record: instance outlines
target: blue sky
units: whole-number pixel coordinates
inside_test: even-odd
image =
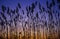
[[[28,5],[31,5],[31,3],[36,1],[41,2],[41,4],[45,6],[45,0],[0,0],[0,8],[2,4],[3,5],[8,6],[11,8],[15,8],[17,5],[17,3],[20,3],[22,7],[24,7]]]
[[[40,2],[41,5],[47,10],[46,6],[46,2],[47,0],[0,0],[0,11],[1,9],[2,4],[3,5],[7,7],[11,7],[9,8],[14,9],[16,8],[18,3],[22,4],[21,5],[21,7],[26,13],[25,8],[25,7],[30,5],[34,2],[36,2],[34,1]],[[56,4],[52,9],[59,11],[57,7],[58,4]],[[48,1],[50,4],[51,0],[48,0]],[[58,2],[56,0],[53,1]],[[37,9],[36,9],[37,11],[39,10]],[[36,13],[36,12],[35,11],[35,13]]]

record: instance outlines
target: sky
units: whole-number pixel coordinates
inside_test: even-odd
[[[7,7],[11,7],[9,8],[15,9],[18,3],[20,3],[22,8],[25,9],[26,6],[30,5],[34,2],[36,1],[41,3],[40,4],[46,8],[46,2],[47,0],[0,0],[0,11],[1,9],[1,5],[5,5]],[[53,8],[58,9],[57,6],[59,4],[56,4],[56,7]],[[48,0],[48,1],[50,4],[51,0]],[[57,0],[55,0],[53,1],[57,2]]]
[[[48,1],[50,4],[51,0],[4,0],[0,0],[0,10],[2,10],[1,7],[3,5],[7,7],[11,7],[9,8],[13,10],[17,7],[17,5],[19,2],[21,6],[21,10],[22,8],[25,12],[26,14],[26,8],[25,10],[26,6],[30,6],[32,3],[37,1],[38,2],[47,10],[46,1]],[[57,5],[59,4],[57,4],[52,8],[53,9],[59,11]],[[37,10],[38,12],[38,8],[37,7],[34,13],[36,13]],[[57,2],[57,0],[54,0],[56,2],[54,3],[58,3]],[[47,14],[46,17],[48,18]],[[6,13],[5,15],[7,16]],[[20,12],[21,12],[21,11],[20,10]],[[9,20],[9,17],[8,18]],[[47,18],[47,20],[48,20],[48,19]]]
[[[19,2],[21,6],[21,10],[22,8],[25,12],[26,14],[26,6],[28,6],[37,1],[38,2],[40,2],[42,6],[46,7],[46,1],[44,0],[0,0],[0,10],[2,10],[1,7],[3,5],[10,8],[10,9],[14,10],[17,6],[17,5]],[[37,8],[36,10],[38,10]],[[21,11],[20,10],[20,12],[21,12]],[[6,16],[7,16],[7,15],[6,14]]]
[[[0,8],[2,4],[3,5],[4,5],[8,7],[9,6],[11,8],[15,8],[17,5],[17,3],[20,3],[23,8],[29,5],[32,5],[30,4],[36,1],[40,2],[42,2],[40,3],[45,5],[45,0],[0,0]]]
[[[26,8],[25,10],[26,6],[32,5],[31,4],[36,1],[39,2],[40,2],[41,5],[44,6],[45,9],[47,10],[46,2],[47,0],[0,0],[0,11],[1,9],[2,4],[3,5],[7,7],[10,7],[10,9],[14,10],[19,2],[21,6],[21,10],[22,8],[25,12],[26,14]],[[53,8],[52,9],[59,11],[58,6],[60,4],[56,4]],[[37,7],[34,13],[36,13],[37,10],[38,12],[38,8]],[[45,15],[47,18],[48,21],[48,17],[47,14]],[[51,0],[48,0],[48,1],[50,4]],[[55,0],[54,0],[55,2],[56,3],[58,2]],[[11,19],[9,17],[6,18]],[[42,17],[44,16],[42,15],[41,15]],[[25,18],[26,20],[28,19],[26,18]],[[7,16],[6,13],[5,15]],[[39,13],[39,15],[40,15],[40,14]],[[53,15],[54,15],[54,14],[53,13]],[[43,19],[44,19],[44,18],[43,17]]]
[[[51,0],[4,0],[0,0],[0,10],[2,10],[1,7],[3,5],[7,7],[10,7],[10,9],[14,10],[17,6],[18,3],[20,3],[21,7],[25,12],[26,14],[26,8],[25,10],[26,6],[28,6],[32,4],[32,3],[36,1],[39,2],[40,2],[40,3],[47,11],[46,1],[48,1],[50,4]],[[53,8],[52,9],[59,11],[58,6],[60,4],[56,4]],[[56,2],[54,3],[57,3],[57,0],[53,0]],[[35,14],[37,10],[38,12],[38,9],[36,9],[35,12]]]

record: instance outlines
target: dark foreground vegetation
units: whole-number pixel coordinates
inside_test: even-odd
[[[10,10],[9,6],[7,7],[6,8],[3,4],[1,7],[0,16],[0,39],[60,39],[60,14],[59,9],[60,11],[60,7],[59,2],[60,4],[59,0],[57,0],[57,3],[55,3],[55,0],[52,0],[50,4],[47,0],[46,3],[46,7],[43,6],[38,2],[37,1],[28,6],[26,6],[25,10],[21,8],[23,7],[21,6],[19,2],[16,7],[16,8],[12,10],[11,8]],[[54,7],[55,5],[58,9],[57,11]],[[56,4],[57,4],[57,5],[56,6]],[[26,11],[26,12],[25,13],[25,11]]]

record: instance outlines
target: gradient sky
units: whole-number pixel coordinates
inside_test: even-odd
[[[21,10],[22,8],[25,12],[26,14],[26,9],[25,11],[26,6],[28,6],[32,4],[32,3],[36,1],[39,2],[40,2],[41,5],[44,6],[44,7],[47,11],[46,2],[47,0],[0,0],[0,11],[1,9],[2,4],[3,5],[7,7],[10,7],[10,9],[15,9],[18,3],[22,4],[21,5]],[[57,3],[52,9],[59,11],[57,4],[58,5]],[[50,4],[51,0],[48,0],[48,1]],[[54,0],[55,2],[56,3],[58,2],[55,0]],[[46,17],[48,18],[47,14]],[[39,10],[37,9],[36,9],[37,11]],[[35,12],[36,14],[36,11]],[[6,15],[6,14],[5,13],[5,15]],[[8,18],[9,20],[9,17]],[[27,19],[27,18],[26,17],[26,19]],[[48,19],[47,18],[47,20],[48,20]]]
[[[0,11],[1,9],[1,5],[5,5],[7,7],[11,7],[9,8],[15,9],[18,3],[20,3],[23,10],[26,6],[33,4],[32,3],[36,1],[39,2],[40,2],[40,4],[46,8],[46,2],[47,0],[0,0]],[[54,6],[54,9],[58,9],[57,6],[59,4],[56,4],[55,8]],[[52,0],[48,0],[49,2],[50,4],[51,1]],[[55,0],[53,1],[57,2],[57,0]]]
[[[3,5],[7,7],[10,7],[10,9],[15,9],[18,3],[22,4],[21,5],[21,10],[22,8],[25,12],[26,14],[26,8],[25,10],[26,6],[32,5],[31,4],[36,1],[39,2],[40,2],[40,3],[47,11],[46,2],[47,0],[0,0],[0,11],[1,9],[2,4]],[[55,5],[52,9],[59,11],[58,8],[57,0],[54,0],[56,4]],[[50,4],[51,0],[48,0],[48,1]],[[38,10],[37,8],[36,10]]]
[[[32,3],[36,1],[39,2],[40,2],[40,3],[44,8],[45,6],[46,11],[47,10],[46,3],[47,0],[0,0],[0,11],[1,9],[2,4],[3,5],[7,7],[10,7],[10,9],[15,9],[18,3],[22,4],[21,5],[21,7],[26,13],[25,9],[27,5],[28,6],[32,4]],[[52,9],[59,11],[57,5],[58,5],[57,3]],[[52,0],[48,0],[49,4],[51,1]],[[56,3],[57,1],[58,0],[54,0],[55,2]],[[36,10],[38,10],[37,8]]]
[[[46,2],[47,0],[0,0],[0,11],[1,9],[2,4],[3,5],[7,7],[10,7],[10,9],[15,9],[18,3],[20,3],[21,7],[21,10],[22,8],[25,12],[26,14],[26,8],[25,10],[26,6],[32,5],[31,4],[36,1],[39,2],[40,2],[40,3],[47,11]],[[55,5],[52,9],[59,11],[57,6],[58,4],[55,4]],[[51,0],[48,0],[48,1],[50,4]],[[57,0],[53,0],[56,2],[54,3],[57,3]],[[36,9],[35,12],[35,14],[37,10],[38,12],[38,9]]]
[[[0,0],[0,10],[2,10],[1,7],[3,5],[7,7],[11,7],[9,8],[13,10],[17,7],[17,5],[19,2],[21,6],[21,10],[22,8],[25,12],[26,14],[26,8],[25,10],[26,6],[32,5],[31,4],[36,1],[41,3],[42,6],[46,7],[46,1],[44,0]]]
[[[47,1],[44,0],[0,0],[0,8],[2,4],[3,5],[4,5],[8,7],[9,6],[11,8],[15,8],[17,5],[17,3],[20,3],[23,8],[27,6],[32,4],[33,2],[37,1],[41,3],[41,5],[45,6],[45,2]]]

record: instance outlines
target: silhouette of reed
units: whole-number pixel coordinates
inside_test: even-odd
[[[55,5],[56,5],[55,0],[52,0],[50,4],[48,0],[46,1],[46,6],[47,8],[46,8],[40,4],[40,2],[36,1],[36,2],[34,2],[30,5],[29,6],[26,6],[25,10],[26,9],[26,14],[24,9],[21,9],[23,7],[20,5],[20,3],[18,3],[15,9],[12,10],[12,9],[11,10],[9,6],[8,7],[5,7],[4,5],[1,6],[1,9],[2,11],[0,12],[0,39],[60,39],[60,12],[59,11],[57,11],[54,8]],[[60,10],[60,5],[58,5],[58,10]],[[59,3],[59,0],[57,0],[57,3]],[[36,10],[36,8],[38,8],[38,10],[37,11],[35,11]],[[22,11],[22,12],[19,12],[19,11]],[[9,19],[8,19],[9,16]],[[39,6],[37,7],[37,6]],[[38,10],[40,10],[38,11]],[[46,10],[47,9],[47,10]]]

